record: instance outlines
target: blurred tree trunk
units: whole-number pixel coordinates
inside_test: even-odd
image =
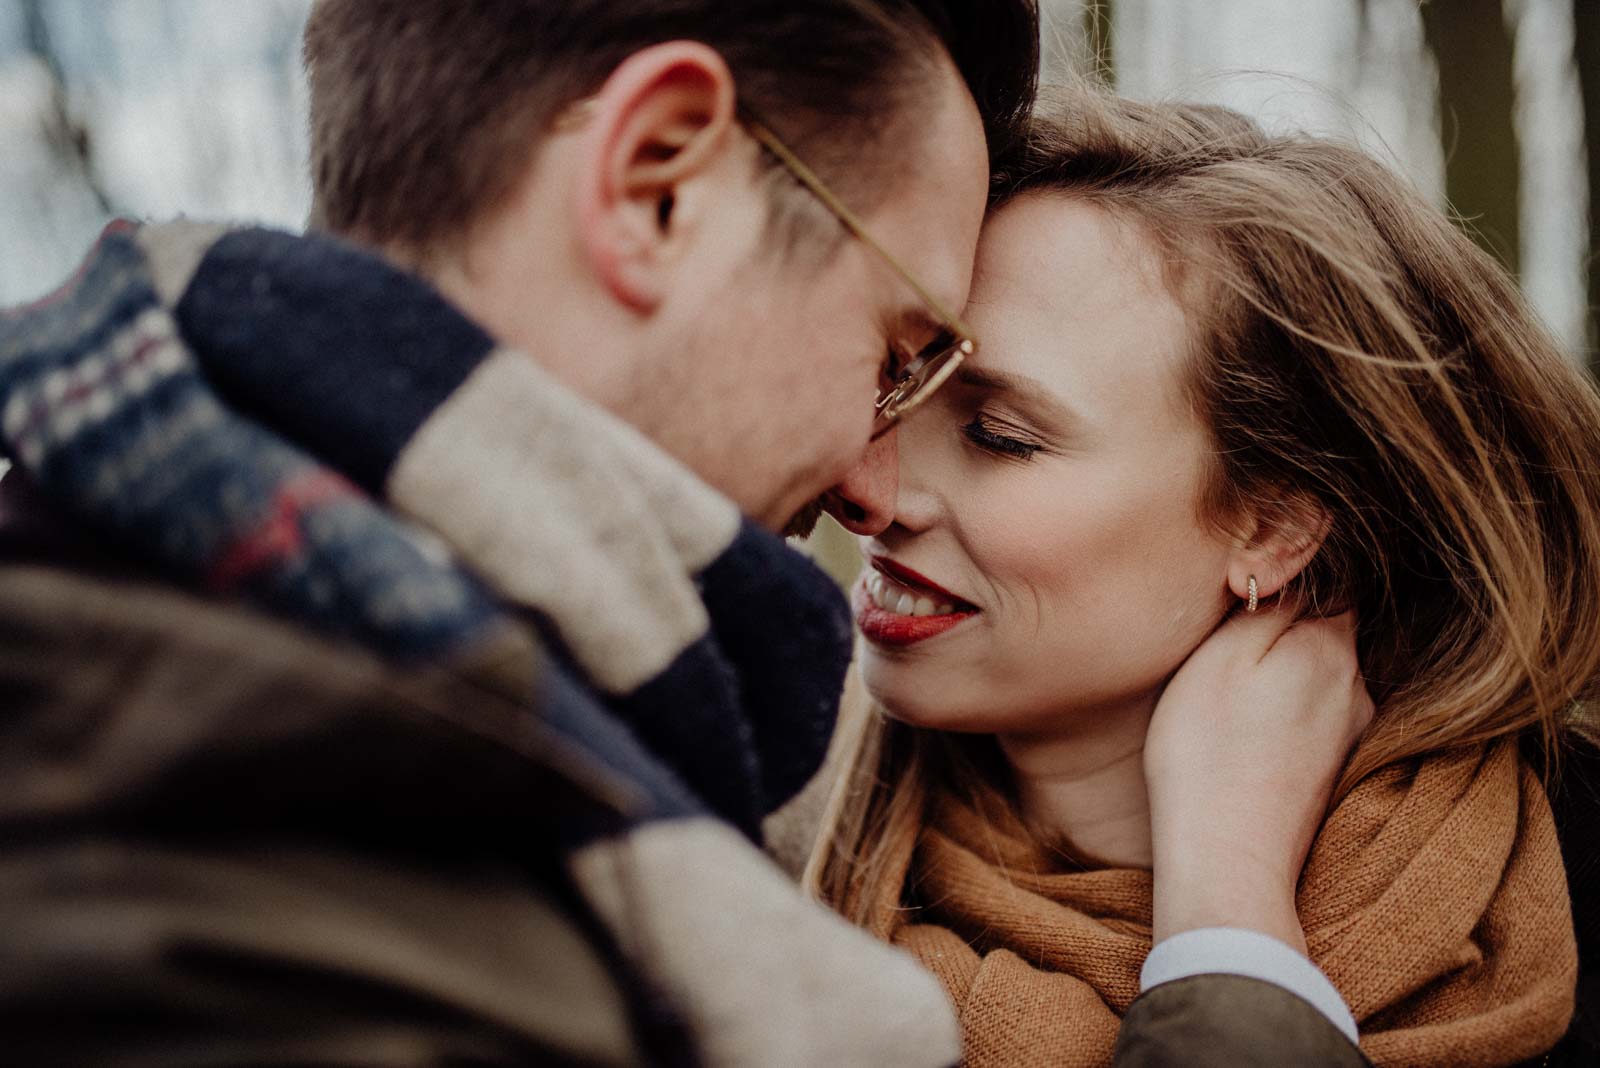
[[[1116,83],[1113,47],[1113,25],[1114,11],[1113,0],[1083,0],[1083,36],[1087,58],[1087,70],[1109,87],[1114,87]]]
[[[1507,27],[1501,0],[1427,0],[1421,7],[1426,36],[1438,66],[1442,131],[1446,152],[1446,190],[1451,206],[1467,223],[1475,238],[1514,273],[1518,270],[1520,246],[1518,151],[1514,123],[1513,40]],[[1578,8],[1595,0],[1577,0]]]
[[[1588,339],[1587,363],[1593,373],[1600,374],[1600,324],[1596,321],[1600,308],[1600,274],[1596,262],[1600,244],[1600,4],[1592,0],[1573,0],[1575,57],[1582,98],[1584,131],[1587,158],[1588,210],[1588,234],[1585,270],[1587,279]]]
[[[42,124],[46,142],[65,169],[79,178],[91,194],[103,214],[115,214],[112,201],[100,179],[95,163],[89,130],[72,114],[63,63],[57,50],[42,0],[21,0],[25,46],[28,52],[43,65],[50,79],[50,109]]]

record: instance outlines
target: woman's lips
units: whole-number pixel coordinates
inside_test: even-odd
[[[869,641],[882,646],[904,647],[929,639],[950,630],[978,614],[977,610],[958,602],[934,601],[927,591],[917,590],[894,581],[880,567],[879,571],[868,570],[857,583],[854,592],[854,603],[857,626]]]
[[[908,587],[913,594],[922,594],[930,597],[935,601],[966,610],[975,610],[975,606],[969,604],[920,573],[886,556],[874,556],[869,558],[870,566],[901,586]]]

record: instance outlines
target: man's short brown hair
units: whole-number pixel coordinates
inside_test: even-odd
[[[421,249],[460,231],[510,191],[561,110],[595,91],[627,56],[651,45],[681,38],[703,42],[720,52],[734,74],[741,101],[765,117],[794,148],[862,209],[892,176],[893,131],[911,117],[941,47],[953,58],[977,101],[994,153],[1009,145],[1032,103],[1038,50],[1037,8],[1030,0],[318,0],[306,29],[305,56],[311,87],[311,136],[315,226],[369,241]]]

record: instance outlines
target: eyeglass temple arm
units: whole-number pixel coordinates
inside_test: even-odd
[[[886,260],[918,296],[966,340],[972,340],[973,334],[960,317],[951,312],[919,283],[900,261],[871,236],[860,219],[828,189],[819,176],[801,160],[748,108],[741,105],[747,128],[753,137],[776,156],[797,178],[833,212],[852,234]]]

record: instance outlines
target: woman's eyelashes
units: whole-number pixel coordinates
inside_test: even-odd
[[[981,413],[977,413],[962,429],[963,434],[974,446],[993,454],[1019,460],[1031,460],[1042,446],[1021,439],[1004,432],[1007,428]]]

